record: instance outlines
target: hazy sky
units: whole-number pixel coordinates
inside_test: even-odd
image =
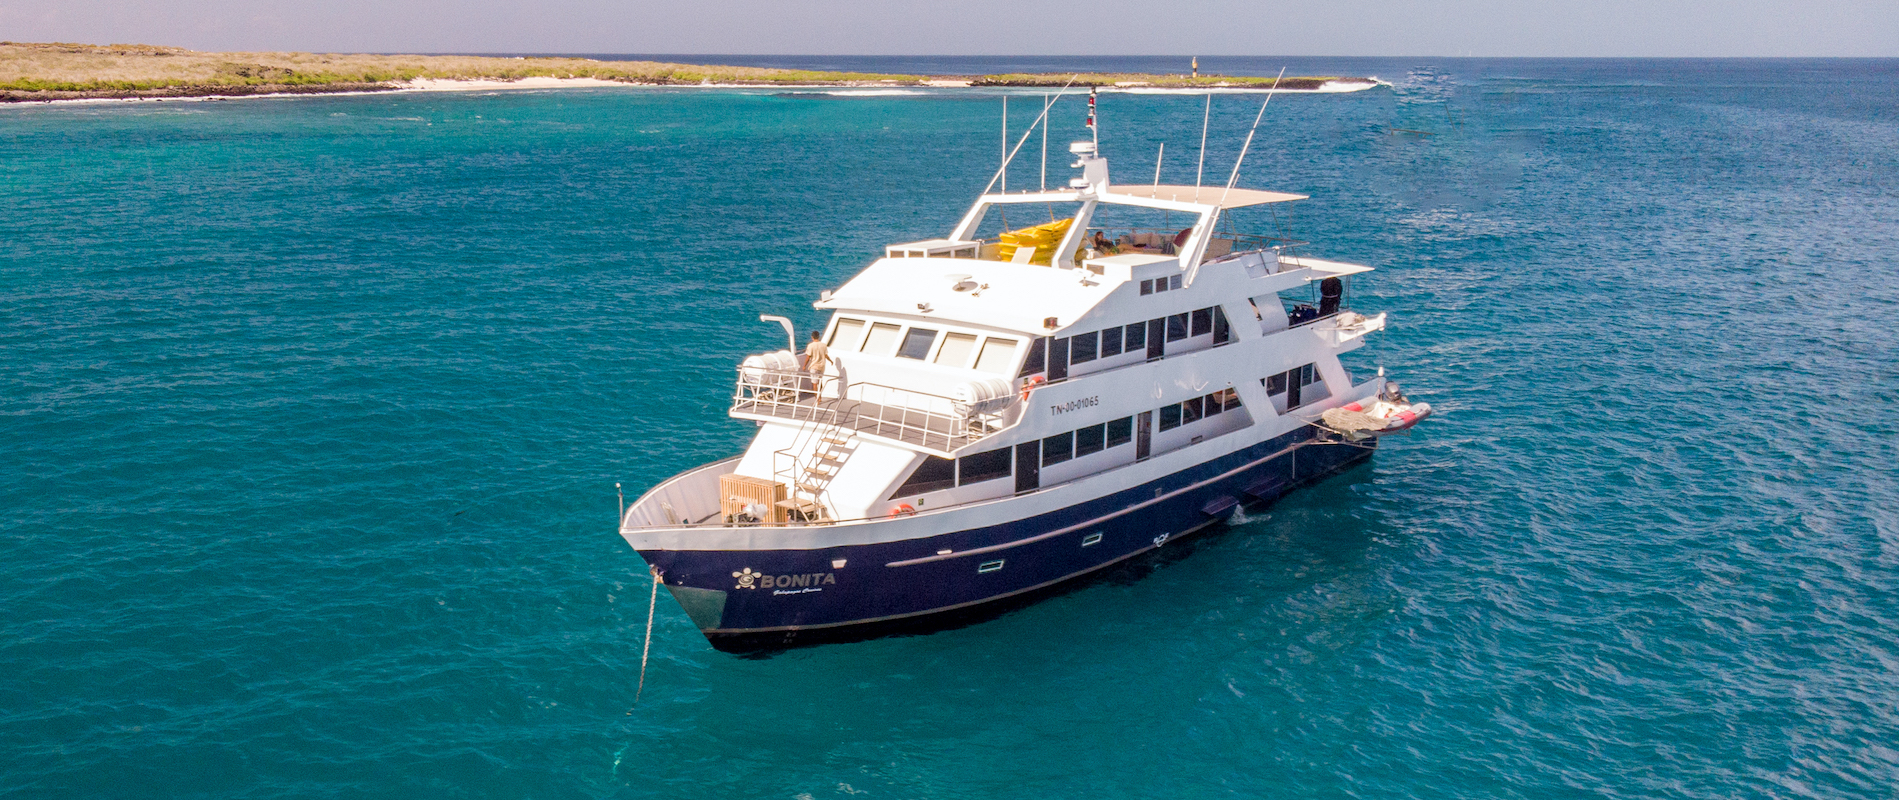
[[[1899,56],[1899,0],[1548,0],[1539,3],[1496,0],[1337,0],[1189,0],[1177,2],[990,0],[956,3],[907,0],[734,0],[730,2],[629,0],[415,0],[395,3],[339,0],[0,0],[0,40],[167,44],[202,50],[301,50],[347,52],[465,52],[1066,55],[1105,54],[1601,56]]]

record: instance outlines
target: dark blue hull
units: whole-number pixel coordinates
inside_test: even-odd
[[[748,652],[953,627],[986,618],[1059,590],[1062,585],[1157,548],[1174,539],[1224,520],[1236,506],[1274,500],[1292,489],[1369,457],[1375,441],[1344,443],[1314,439],[1315,430],[1306,428],[1122,492],[1026,519],[920,539],[817,550],[749,551],[643,550],[641,555],[663,572],[665,584],[717,649]]]

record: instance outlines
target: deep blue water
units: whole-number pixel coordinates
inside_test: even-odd
[[[1323,255],[1380,267],[1355,287],[1357,306],[1395,319],[1366,355],[1445,412],[1356,469],[1168,554],[1000,620],[946,633],[740,659],[714,652],[662,595],[644,699],[633,705],[648,598],[644,566],[614,533],[615,480],[632,496],[677,471],[736,451],[750,431],[723,416],[735,361],[779,341],[759,312],[819,322],[808,303],[894,242],[945,232],[994,169],[997,99],[962,91],[891,97],[651,89],[364,96],[0,108],[0,795],[27,797],[1502,797],[1890,797],[1899,778],[1899,520],[1899,61],[1562,61],[1294,59],[1290,70],[1378,74],[1391,88],[1274,100],[1241,184],[1312,194],[1281,222]],[[1150,180],[1155,145],[1168,142],[1167,181],[1190,179],[1199,98],[1103,95],[1103,147],[1124,179]],[[1216,99],[1209,171],[1231,164],[1258,98]],[[814,66],[993,72],[1036,60],[938,70],[939,59],[811,59]],[[1207,59],[1203,69],[1272,74],[1281,62]],[[1057,137],[1080,137],[1078,102],[1056,106]],[[1174,68],[1126,58],[1097,68]]]

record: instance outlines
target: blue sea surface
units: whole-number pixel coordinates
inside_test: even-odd
[[[1899,771],[1899,61],[1584,61],[1291,59],[1290,73],[1376,74],[1391,85],[1355,94],[1278,96],[1245,163],[1240,185],[1311,194],[1276,221],[1317,255],[1378,266],[1354,286],[1355,307],[1393,317],[1356,364],[1381,366],[1442,413],[1362,466],[1053,599],[958,631],[741,658],[715,652],[662,592],[643,697],[635,704],[651,582],[615,530],[616,480],[631,498],[669,475],[741,449],[752,428],[724,416],[738,359],[783,343],[761,312],[821,323],[810,303],[896,242],[943,235],[996,169],[1000,101],[978,90],[871,95],[799,91],[623,88],[0,107],[0,794],[8,797],[1365,798],[1892,798]],[[1102,147],[1124,181],[1147,182],[1164,141],[1163,181],[1192,180],[1200,96],[1103,94]],[[992,60],[954,71],[931,59],[785,60],[787,64],[929,72],[1032,68],[1181,69],[1176,59]],[[1215,98],[1207,171],[1223,181],[1257,109],[1258,95]],[[1079,100],[1055,106],[1056,145],[1084,135]],[[1273,75],[1282,60],[1207,59],[1202,69]],[[1039,179],[1033,142],[1010,178],[1017,189]],[[1037,103],[1016,101],[1012,130],[1026,129]]]

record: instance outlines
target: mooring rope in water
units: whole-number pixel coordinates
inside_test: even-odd
[[[643,692],[644,680],[647,670],[653,624],[657,598],[657,592],[662,579],[660,570],[656,567],[651,567],[653,582],[651,596],[649,600],[649,610],[642,653],[640,677],[636,693],[635,706],[638,702]]]

